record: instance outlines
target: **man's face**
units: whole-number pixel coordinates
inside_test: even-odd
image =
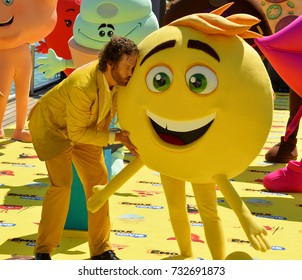
[[[133,55],[127,56],[129,55],[123,55],[121,59],[117,64],[113,65],[112,66],[111,70],[111,74],[113,78],[119,86],[126,86],[131,77],[133,73],[134,68],[136,65],[137,59],[137,55]]]

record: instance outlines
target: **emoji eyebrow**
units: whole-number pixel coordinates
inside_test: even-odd
[[[176,42],[176,40],[170,40],[165,42],[164,42],[160,44],[155,47],[145,55],[140,64],[140,66],[151,56],[160,51],[165,49],[174,47]]]
[[[113,25],[111,24],[107,24],[107,27],[113,29],[114,30],[115,29]]]
[[[188,48],[191,48],[203,51],[211,56],[219,62],[220,62],[220,58],[216,51],[210,46],[207,44],[197,40],[189,40],[188,43]]]
[[[115,29],[113,25],[112,24],[108,24],[102,23],[98,28],[98,30],[102,28],[106,27],[110,28],[114,30]]]

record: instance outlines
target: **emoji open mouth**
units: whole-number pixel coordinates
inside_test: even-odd
[[[14,19],[13,15],[10,19],[11,20],[9,20],[5,22],[0,22],[0,27],[3,27],[11,25]]]
[[[154,114],[147,110],[147,114],[151,121],[152,125],[156,132],[162,140],[168,143],[175,145],[186,145],[191,143],[195,141],[204,135],[212,124],[216,116],[216,112],[210,115],[203,118],[198,119],[191,121],[176,121],[165,119]]]

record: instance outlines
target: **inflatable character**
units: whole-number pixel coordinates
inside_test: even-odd
[[[290,24],[281,30],[276,33],[272,35],[261,38],[255,39],[256,43],[275,69],[278,74],[284,79],[286,83],[302,97],[302,85],[300,80],[302,71],[302,36],[300,36],[302,31],[302,16],[300,16]]]
[[[272,31],[274,33],[279,31],[292,22],[302,14],[302,1],[298,0],[257,0],[261,5],[264,12],[267,18]]]
[[[64,57],[65,60],[71,59],[71,55],[68,44],[69,39],[73,36],[73,28],[74,22],[76,18],[80,11],[80,6],[81,0],[58,0],[57,7],[57,21],[53,31],[44,38],[44,41],[39,41],[39,45],[36,46],[36,51],[39,53],[47,54],[50,48],[60,57]],[[64,71],[65,75],[67,76],[75,69],[66,68]]]
[[[139,43],[146,35],[159,28],[158,20],[152,10],[152,5],[151,0],[129,0],[125,1],[111,0],[81,0],[80,12],[76,18],[73,28],[73,35],[69,41],[69,47],[72,55],[72,59],[68,59],[64,57],[58,57],[53,50],[49,50],[48,57],[37,60],[42,65],[37,70],[45,73],[45,77],[50,77],[59,72],[63,71],[67,68],[77,68],[93,60],[97,59],[99,52],[114,34],[122,36],[132,39],[135,43]]]
[[[292,0],[288,1],[284,0],[258,0],[260,3],[267,17],[273,33],[279,32],[280,31],[289,24],[296,20],[302,13],[302,0]],[[299,124],[291,133],[285,142],[285,135],[280,136],[280,141],[270,148],[265,155],[266,161],[274,163],[287,163],[292,160],[297,160],[298,156],[298,149],[297,144],[298,140]],[[290,87],[289,92],[289,117],[286,126],[287,132],[289,125],[297,114],[302,104],[302,97]],[[282,81],[275,84],[276,91],[288,91],[288,84]],[[274,76],[271,76],[273,84],[274,84]],[[276,74],[277,81],[281,79]],[[300,37],[300,35],[296,38]]]
[[[190,14],[197,13],[208,13],[228,3],[234,3],[228,10],[224,12],[222,16],[226,16],[234,14],[243,13],[249,14],[254,16],[261,20],[258,23],[251,27],[251,31],[253,31],[267,36],[272,34],[271,29],[266,16],[258,0],[214,0],[174,0],[171,4],[164,17],[163,24],[165,25],[179,18]],[[246,38],[246,41],[251,45],[258,51],[259,51],[253,39],[249,38]]]
[[[254,249],[266,252],[270,247],[265,237],[267,231],[255,219],[235,190],[229,180],[245,170],[262,149],[271,128],[273,108],[273,91],[270,79],[258,53],[241,38],[261,36],[249,30],[250,26],[258,23],[258,19],[248,14],[235,14],[225,18],[220,15],[232,4],[228,4],[208,13],[191,14],[174,21],[147,36],[139,45],[140,57],[128,86],[119,92],[118,105],[118,117],[122,128],[130,132],[131,141],[137,147],[140,156],[134,159],[106,186],[95,186],[93,195],[88,201],[88,209],[93,212],[97,211],[115,191],[143,166],[159,172],[167,201],[172,226],[180,251],[181,257],[186,258],[192,257],[190,226],[187,214],[185,184],[189,181],[192,185],[197,205],[204,227],[206,239],[213,259],[225,259],[225,245],[222,226],[217,207],[216,184],[236,214],[247,237]]]
[[[30,142],[31,138],[30,133],[24,129],[27,115],[30,86],[32,71],[33,67],[29,44],[34,43],[43,38],[52,31],[56,23],[57,18],[56,9],[57,0],[6,0],[0,2],[0,138],[5,136],[2,125],[7,103],[13,81],[15,85],[16,105],[16,127],[13,133],[12,138],[16,140]]]
[[[272,65],[276,71],[284,80],[298,95],[302,97],[302,86],[300,81],[302,72],[302,39],[301,35],[302,31],[302,16],[300,16],[281,30],[270,36],[262,38],[255,39],[256,43]],[[271,173],[264,177],[263,184],[266,188],[272,191],[283,192],[302,192],[302,161],[290,160],[287,166]],[[287,141],[292,132],[296,130],[302,115],[302,106],[301,106],[297,113],[288,126],[284,139],[285,143]]]

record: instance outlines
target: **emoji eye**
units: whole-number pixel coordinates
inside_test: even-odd
[[[68,19],[63,21],[65,21],[66,28],[67,27],[71,27],[72,25],[72,20]]]
[[[169,88],[172,81],[172,73],[170,69],[164,66],[157,66],[153,68],[152,68],[147,75],[146,80],[147,87],[153,92],[163,92]]]
[[[212,92],[216,89],[218,84],[218,80],[216,75],[213,71],[208,68],[204,66],[194,66],[187,71],[186,76],[186,81],[188,86],[192,92],[199,94],[208,94]]]
[[[12,5],[13,1],[14,0],[3,0],[4,5],[8,6]]]

